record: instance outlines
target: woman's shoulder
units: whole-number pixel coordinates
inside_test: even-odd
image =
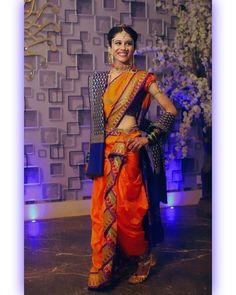
[[[144,90],[147,91],[148,91],[149,88],[152,83],[156,82],[156,77],[154,73],[149,71],[145,71],[141,70],[142,71],[138,71],[140,72],[140,76],[143,78],[144,78],[145,81],[144,86]]]
[[[95,71],[91,73],[88,76],[88,81],[89,85],[94,85],[94,83],[99,84],[105,84],[107,81],[108,75],[108,71]]]
[[[99,77],[108,75],[108,72],[110,71],[95,71],[91,73],[90,72],[89,77]]]

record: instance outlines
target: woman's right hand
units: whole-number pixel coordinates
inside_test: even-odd
[[[140,137],[130,138],[128,141],[128,148],[133,152],[139,151],[142,147],[149,143],[148,139],[146,138],[148,137],[144,137],[138,136]]]

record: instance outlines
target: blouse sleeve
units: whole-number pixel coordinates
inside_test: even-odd
[[[145,84],[144,85],[144,90],[147,92],[150,86],[153,82],[156,82],[156,78],[154,74],[153,73],[149,73],[148,75],[148,79],[147,77]]]

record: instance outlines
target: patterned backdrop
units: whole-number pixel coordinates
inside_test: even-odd
[[[58,5],[60,9],[58,13],[49,6],[45,9],[37,21],[40,24],[48,22],[41,34],[54,41],[57,46],[57,51],[51,50],[49,41],[37,45],[37,52],[46,57],[48,64],[46,68],[39,56],[25,56],[25,61],[33,67],[34,76],[32,80],[25,80],[25,174],[24,183],[26,204],[68,200],[87,199],[91,197],[92,182],[84,175],[84,164],[89,145],[90,129],[90,114],[88,94],[88,75],[94,70],[108,70],[106,33],[114,25],[122,23],[133,26],[135,30],[139,33],[138,48],[155,45],[155,39],[154,32],[163,37],[171,47],[174,41],[176,22],[176,17],[165,11],[157,10],[155,6],[155,0],[143,0],[138,1],[130,0],[53,0],[49,1],[38,0],[34,9],[39,9],[46,3]],[[192,131],[196,138],[191,144],[188,158],[175,160],[166,164],[168,191],[191,190],[202,187],[200,174],[203,156],[200,127],[195,126]],[[148,70],[155,53],[150,54],[136,58],[136,64],[138,68]],[[181,116],[181,109],[179,111],[175,127],[165,147],[166,154],[175,146],[174,136],[172,136],[177,129]],[[153,101],[149,113],[149,117],[154,120],[160,114],[160,108]],[[52,22],[58,23],[61,28],[61,32],[56,32]]]

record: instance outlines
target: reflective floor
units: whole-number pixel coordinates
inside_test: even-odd
[[[175,295],[211,295],[211,275],[212,271],[211,254],[211,219],[198,214],[197,206],[187,206],[183,207],[176,207],[172,209],[168,208],[162,209],[162,214],[165,231],[165,241],[154,250],[157,257],[157,266],[153,270],[148,280],[141,284],[135,286],[128,284],[127,279],[121,280],[112,290],[101,293],[108,294],[116,294]],[[68,295],[91,294],[99,294],[87,290],[87,274],[90,267],[91,250],[90,247],[90,216],[67,218],[43,221],[29,222],[25,222],[25,295]]]

